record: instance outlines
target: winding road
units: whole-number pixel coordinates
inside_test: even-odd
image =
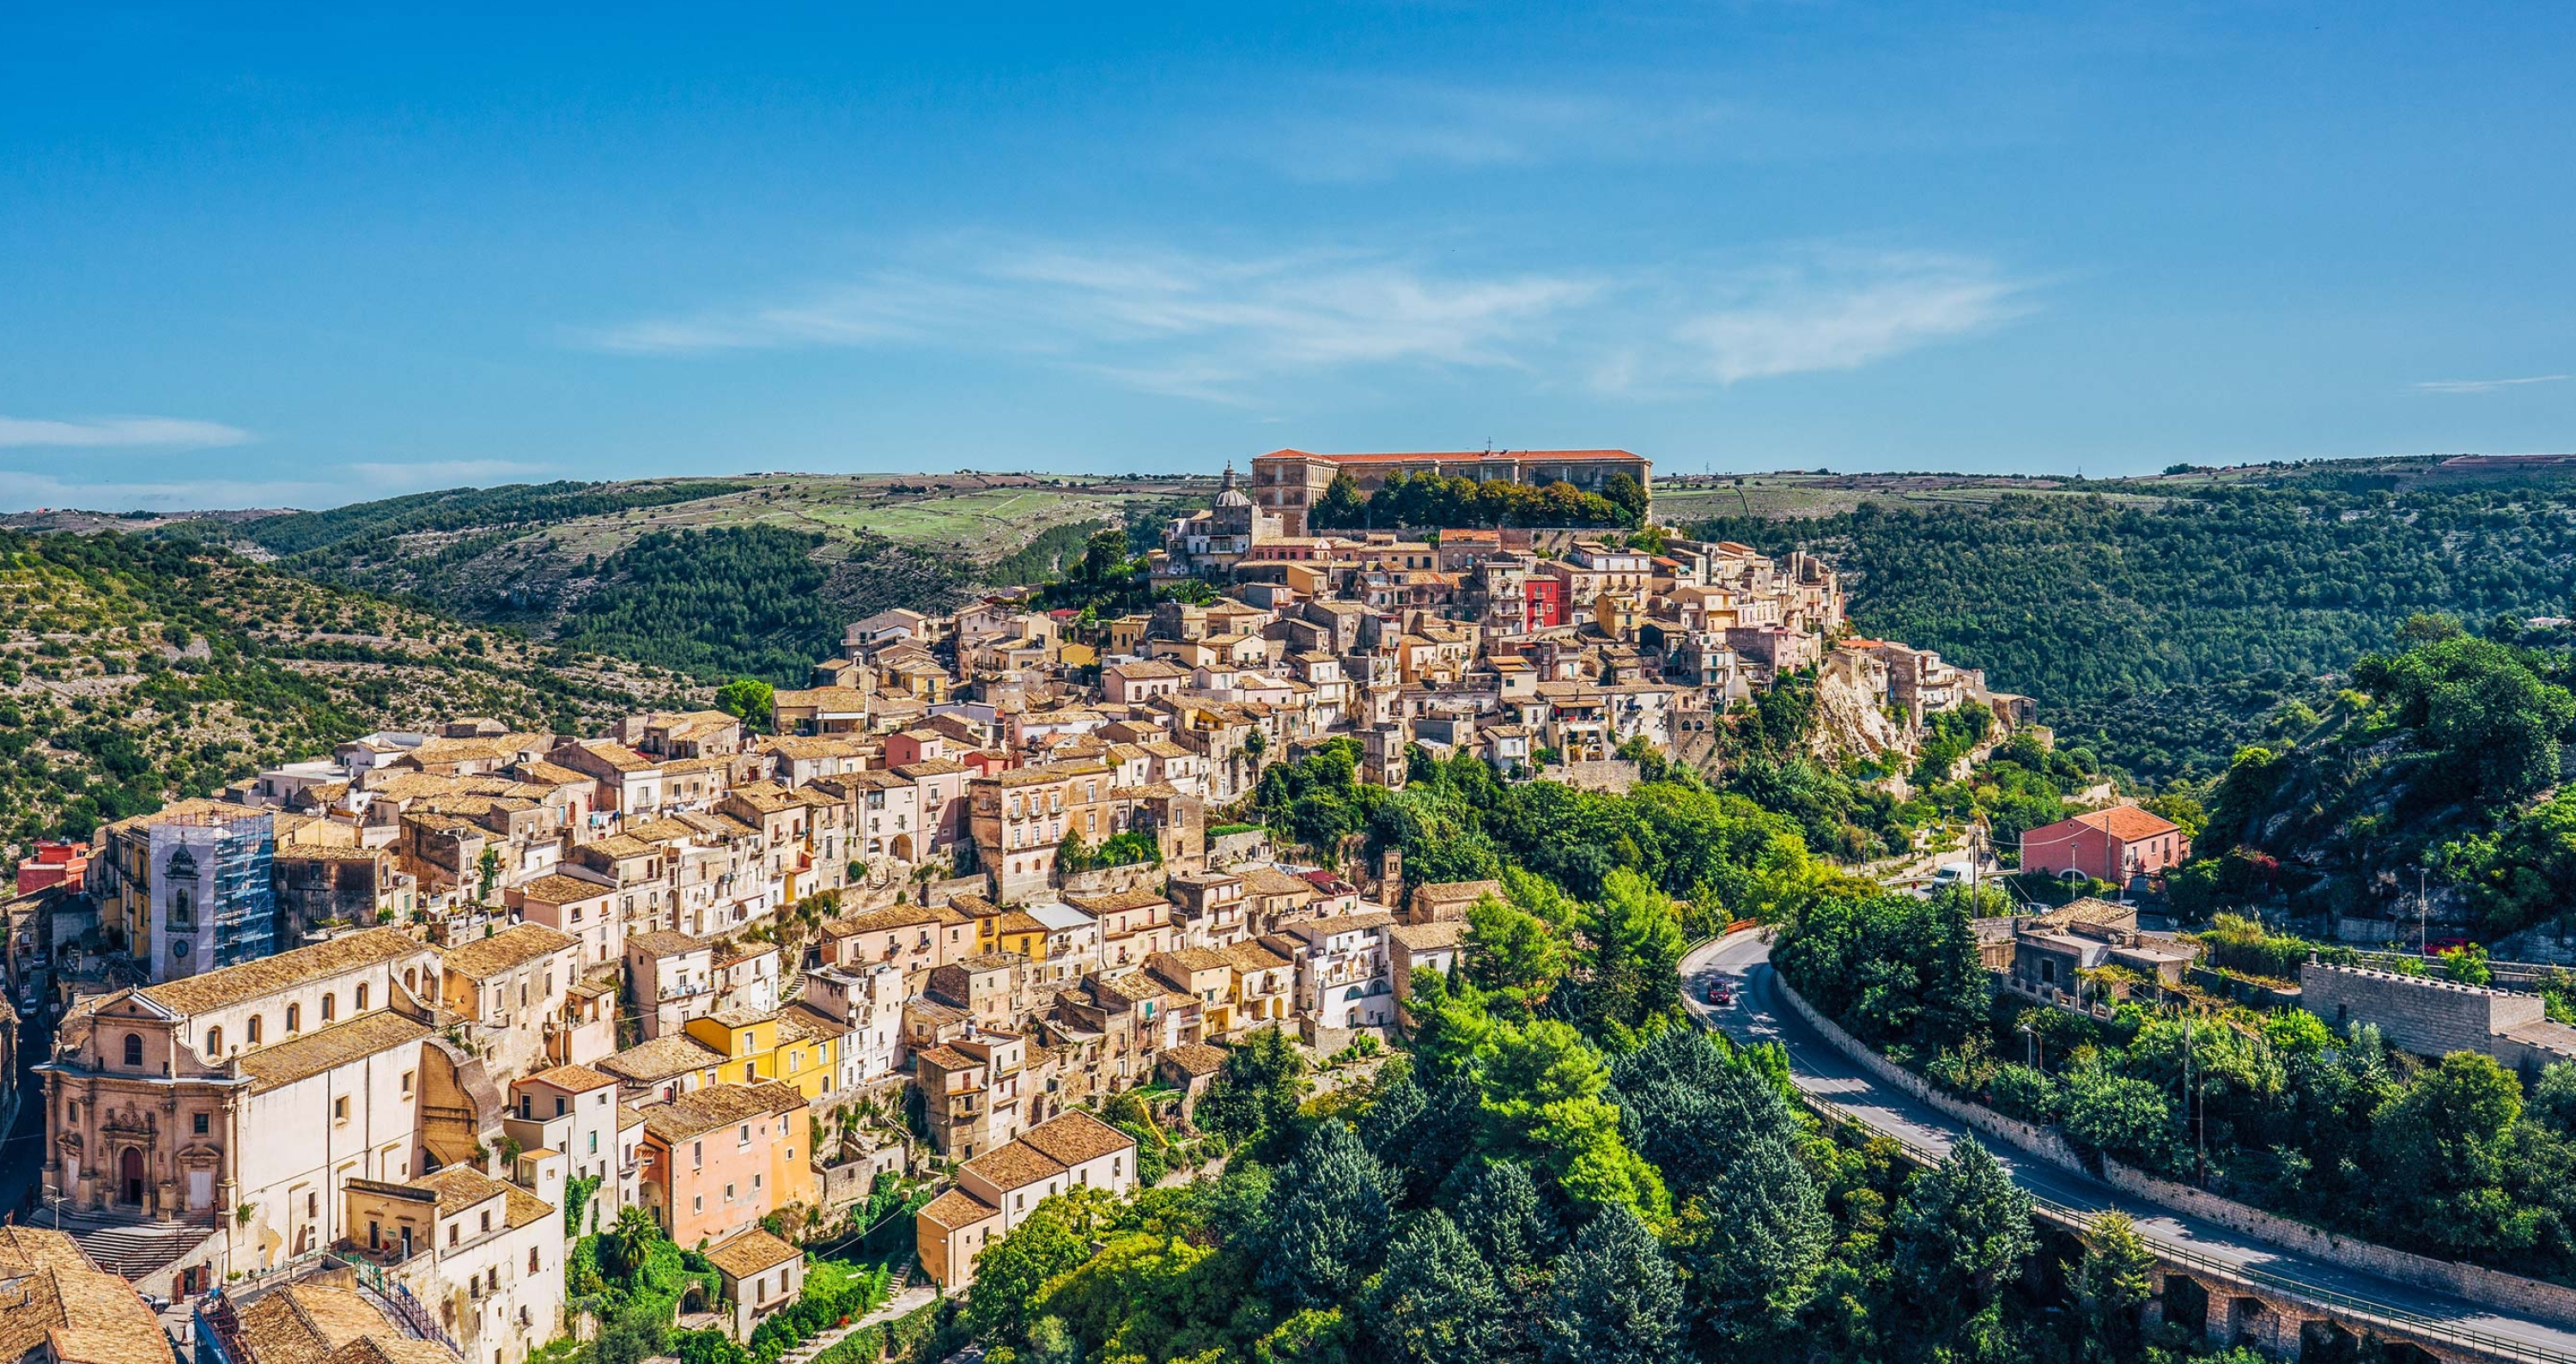
[[[2479,1306],[2453,1296],[2279,1248],[2227,1228],[2175,1213],[2002,1144],[1988,1142],[1988,1149],[2034,1199],[2082,1215],[2111,1208],[2127,1213],[2160,1255],[2242,1279],[2281,1297],[2303,1299],[2342,1321],[2372,1321],[2411,1337],[2440,1339],[2487,1357],[2576,1362],[2576,1330]],[[1839,1051],[1780,998],[1764,934],[1756,930],[1717,939],[1691,950],[1680,963],[1687,1005],[1696,1018],[1741,1042],[1781,1043],[1790,1057],[1795,1082],[1804,1093],[1919,1152],[1941,1155],[1968,1132],[1961,1124],[1871,1075]],[[1736,983],[1736,1002],[1729,1007],[1706,1003],[1708,985],[1723,978]]]

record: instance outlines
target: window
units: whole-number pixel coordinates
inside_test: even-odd
[[[346,1124],[349,1119],[349,1101],[346,1095],[333,1099],[333,1117],[335,1124]]]
[[[763,1185],[763,1176],[756,1172],[752,1181],[755,1192],[759,1191]]]
[[[693,1213],[703,1213],[703,1196],[693,1196],[692,1201],[693,1205],[692,1209]]]
[[[144,1062],[144,1045],[140,1035],[128,1033],[124,1039],[124,1064],[131,1066],[141,1066]]]
[[[555,1107],[555,1115],[560,1116],[566,1112],[567,1102],[566,1097],[557,1094],[554,1101]]]
[[[487,1233],[492,1230],[492,1213],[487,1209],[482,1212],[480,1218],[480,1230]]]
[[[207,1031],[205,1054],[208,1060],[219,1060],[222,1055],[222,1031],[220,1027],[211,1027]]]
[[[288,1034],[292,1035],[300,1030],[300,1004],[291,1003],[286,1006],[285,1019],[285,1029]]]
[[[596,1154],[598,1150],[598,1133],[594,1131],[588,1134],[588,1154]]]
[[[703,1141],[695,1141],[693,1145],[693,1168],[703,1166]]]
[[[405,1096],[409,1096],[413,1093],[414,1083],[414,1072],[406,1071],[400,1076],[400,1093]]]
[[[192,1132],[196,1135],[208,1135],[210,1130],[210,1115],[203,1112],[192,1114]]]
[[[527,1272],[532,1276],[541,1272],[539,1249],[535,1247],[531,1247],[529,1251]]]
[[[362,1013],[368,1008],[370,997],[370,988],[368,984],[362,983],[355,987],[354,996],[354,1010]]]
[[[740,1127],[738,1138],[738,1147],[748,1147],[751,1140],[751,1127],[746,1124]]]
[[[728,1181],[725,1187],[724,1194],[725,1201],[729,1204],[735,1201],[736,1195],[736,1185]]]
[[[321,1008],[321,1019],[326,1024],[332,1022],[336,1017],[336,997],[334,993],[326,992],[322,999]]]

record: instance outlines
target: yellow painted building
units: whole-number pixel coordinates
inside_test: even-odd
[[[718,1082],[750,1084],[774,1080],[791,1086],[810,1101],[833,1089],[832,1079],[839,1059],[834,1036],[814,1034],[811,1029],[782,1026],[782,1016],[735,1009],[722,1011],[686,1021],[686,1035],[724,1055],[718,1069]]]

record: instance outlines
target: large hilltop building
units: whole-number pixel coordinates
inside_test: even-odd
[[[1394,476],[1430,474],[1536,485],[1564,482],[1587,492],[1599,492],[1613,474],[1626,473],[1643,488],[1650,486],[1651,461],[1627,451],[1615,449],[1323,454],[1283,448],[1254,458],[1251,502],[1279,518],[1283,537],[1308,535],[1307,513],[1323,496],[1337,474],[1348,472],[1363,493],[1372,493]]]

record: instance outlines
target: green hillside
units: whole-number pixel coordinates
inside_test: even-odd
[[[2415,612],[2445,612],[2464,619],[2567,614],[2576,595],[2576,491],[2563,481],[2417,483],[2318,469],[2272,483],[2177,482],[2171,495],[2153,498],[2005,494],[1977,504],[1931,507],[1866,501],[1849,511],[1795,520],[1717,516],[1694,527],[1700,534],[1824,553],[1844,571],[1860,629],[1939,650],[1956,663],[1985,669],[1993,686],[2036,696],[2065,740],[2095,744],[2105,760],[2148,779],[2214,776],[2237,746],[2263,735],[2277,704],[2316,695],[2313,677],[2347,670],[2364,651],[2389,645],[2396,625]]]
[[[582,732],[621,713],[703,699],[700,688],[660,669],[553,647],[363,593],[316,584],[190,539],[0,532],[0,848],[52,833],[84,837],[97,822],[147,811],[170,798],[203,794],[273,763],[324,754],[336,742],[379,728],[406,728],[460,715],[490,715],[518,728]]]

